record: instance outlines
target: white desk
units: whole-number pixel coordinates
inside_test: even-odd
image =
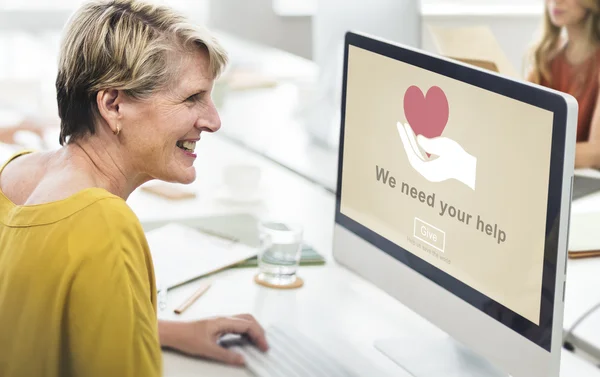
[[[588,259],[575,260],[571,259],[568,261],[564,324],[564,328],[568,329],[588,310],[600,302],[600,258],[586,258]],[[600,193],[596,193],[577,200],[572,203],[571,234],[572,244],[582,244],[592,247],[600,245],[600,197]],[[596,311],[580,324],[574,332],[570,340],[573,345],[600,360],[600,311]],[[584,170],[577,173],[582,175],[600,177],[600,172],[589,170]]]
[[[197,302],[181,316],[177,316],[171,311],[196,289],[198,282],[192,283],[169,292],[168,309],[158,314],[162,318],[178,318],[186,320],[216,315],[228,315],[247,312],[253,314],[265,325],[275,322],[282,322],[298,327],[324,345],[335,343],[337,346],[347,344],[350,348],[338,353],[342,360],[360,370],[365,367],[362,361],[367,361],[379,367],[384,375],[409,377],[404,371],[371,346],[376,339],[393,336],[416,336],[439,331],[391,297],[356,275],[337,265],[331,258],[331,246],[334,210],[334,198],[332,194],[277,165],[247,151],[216,135],[209,135],[200,142],[197,165],[198,179],[193,185],[199,197],[188,201],[170,202],[140,191],[131,196],[129,203],[143,222],[193,217],[221,213],[249,212],[259,216],[271,216],[304,223],[307,241],[328,258],[326,266],[301,267],[300,274],[305,280],[305,286],[297,290],[281,291],[264,288],[252,282],[254,269],[228,270],[213,276],[213,287]],[[219,186],[220,168],[226,164],[236,162],[252,163],[261,167],[263,172],[263,185],[266,189],[264,202],[251,206],[232,205],[216,200],[216,190]],[[203,360],[186,357],[170,352],[164,352],[165,375],[174,377],[195,376],[248,376],[246,371]],[[564,377],[600,376],[600,371],[570,355],[565,355],[563,363]],[[370,377],[378,374],[364,372]]]

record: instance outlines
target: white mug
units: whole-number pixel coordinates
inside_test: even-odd
[[[255,196],[259,188],[261,177],[261,172],[260,168],[254,165],[246,164],[235,164],[231,165],[225,166],[222,172],[222,181],[224,186],[231,196],[238,197]]]

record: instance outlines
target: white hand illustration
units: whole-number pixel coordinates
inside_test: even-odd
[[[469,154],[455,141],[445,137],[437,137],[429,139],[421,135],[415,136],[413,131],[409,124],[402,124],[398,121],[397,128],[404,146],[408,159],[412,167],[425,178],[432,182],[439,182],[451,179],[455,179],[463,183],[475,191],[476,175],[476,169],[477,159],[473,156]],[[426,160],[421,152],[419,146],[427,153],[438,156],[435,160]]]

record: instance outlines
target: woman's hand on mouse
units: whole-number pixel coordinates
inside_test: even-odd
[[[165,321],[159,321],[159,333],[161,345],[165,347],[172,348],[187,354],[204,357],[229,364],[241,366],[245,364],[243,356],[233,351],[225,349],[218,344],[219,339],[226,334],[236,334],[248,336],[260,350],[266,351],[268,347],[264,330],[251,314],[241,314],[230,317],[217,317],[187,322]]]

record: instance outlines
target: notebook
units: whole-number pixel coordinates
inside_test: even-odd
[[[259,245],[258,236],[258,219],[253,215],[246,213],[236,213],[232,214],[218,215],[204,217],[187,219],[181,223],[201,233],[225,240],[231,242],[238,242],[251,248],[255,248]],[[304,244],[302,248],[302,253],[300,263],[301,266],[317,265],[324,265],[327,260],[310,245]],[[239,268],[246,267],[257,267],[257,259],[255,253],[252,257],[230,266]],[[147,232],[160,227],[162,223],[146,223],[144,228]]]
[[[258,246],[258,219],[250,214],[241,213],[241,214],[222,215],[214,216],[197,221],[192,225],[195,229],[235,241],[241,242],[253,247]],[[321,265],[325,264],[325,258],[320,254],[311,246],[307,244],[303,244],[300,262],[300,266]],[[233,267],[241,268],[246,267],[258,267],[258,262],[257,257],[253,257],[242,262]]]
[[[157,284],[169,289],[232,266],[257,255],[257,249],[242,243],[229,240],[213,235],[201,232],[189,226],[177,223],[168,223],[168,224],[147,232],[146,235],[153,260]]]
[[[302,249],[300,261],[300,266],[306,266],[321,265],[325,264],[325,258],[315,250],[309,245],[303,244]],[[235,268],[239,268],[258,267],[258,261],[257,257],[253,257],[232,267]]]
[[[571,218],[569,240],[568,255],[570,259],[595,257],[600,256],[600,235],[598,232],[598,228],[600,225],[600,213],[590,212],[592,213],[576,214],[572,215]]]

